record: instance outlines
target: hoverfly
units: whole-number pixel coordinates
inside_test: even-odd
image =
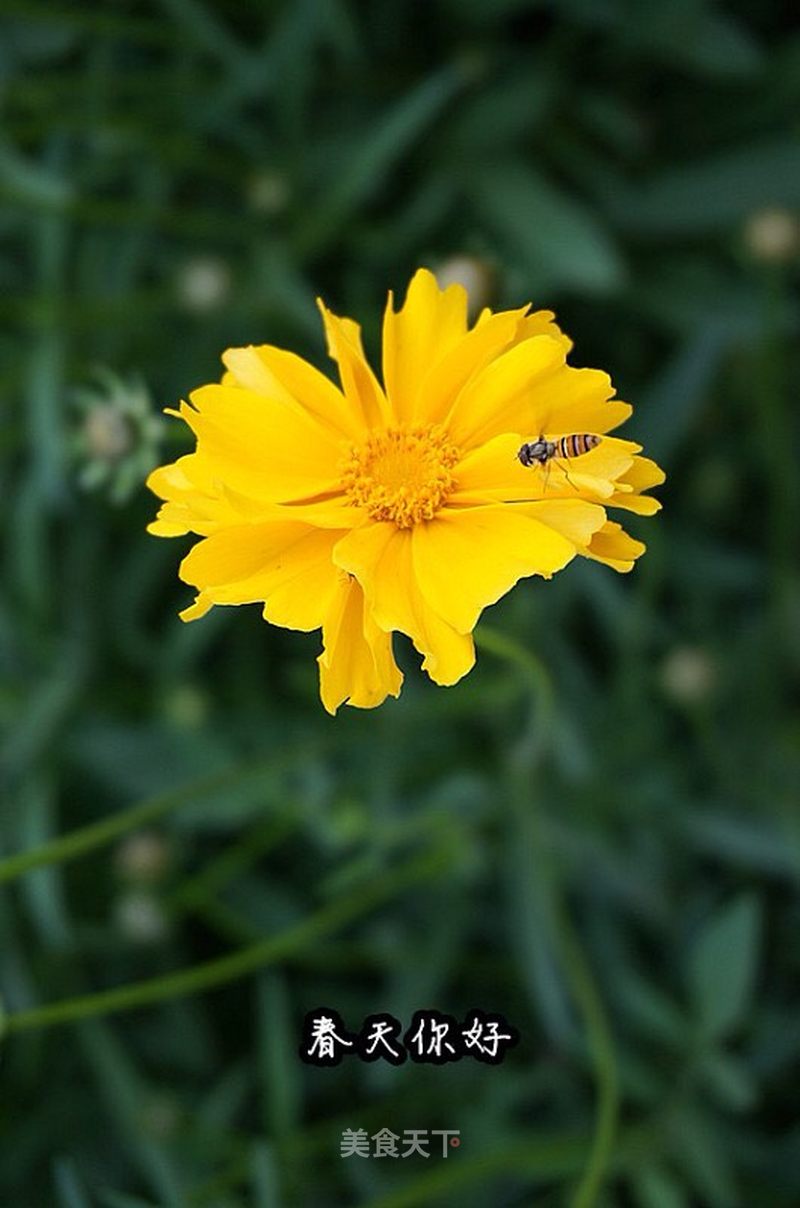
[[[518,451],[517,456],[522,465],[528,467],[539,465],[547,467],[545,478],[545,490],[549,477],[550,463],[557,459],[571,460],[599,446],[602,437],[589,433],[579,433],[563,436],[555,440],[546,440],[542,434],[536,441],[523,443]],[[566,466],[563,466],[566,481],[571,482]]]
[[[541,435],[535,442],[525,443],[520,447],[517,456],[521,463],[528,467],[536,464],[545,465],[555,458],[571,459],[579,456],[598,446],[602,438],[594,434],[582,433],[564,436],[554,441],[547,440]]]

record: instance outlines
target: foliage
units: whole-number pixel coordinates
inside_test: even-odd
[[[9,1029],[0,1049],[0,1171],[4,1201],[16,1208],[157,1205],[506,1205],[568,1202],[594,1153],[603,1189],[582,1202],[643,1208],[790,1208],[800,1202],[797,1077],[799,723],[790,694],[799,674],[796,431],[800,40],[779,3],[480,0],[302,0],[238,6],[229,0],[143,0],[79,6],[6,0],[0,44],[0,348],[4,418],[0,459],[6,522],[0,609],[2,854],[23,852],[157,796],[146,830],[28,870],[0,896],[0,986]],[[573,362],[610,368],[621,395],[637,402],[635,437],[668,469],[664,514],[637,530],[650,549],[629,580],[593,565],[573,565],[553,583],[524,586],[494,609],[476,672],[449,691],[424,684],[405,648],[406,689],[377,713],[324,716],[316,698],[314,637],[268,630],[251,609],[180,625],[173,550],[143,535],[154,502],[128,484],[153,451],[117,439],[90,452],[115,464],[87,474],[85,419],[97,381],[170,404],[215,373],[225,346],[270,340],[325,364],[313,297],[364,320],[372,352],[385,288],[466,255],[495,305],[552,305],[577,344]],[[501,1010],[523,1037],[502,1066],[304,1068],[295,1054],[303,1015],[326,1002],[353,1026],[378,1009],[408,1020],[416,1007]],[[129,1010],[83,1009],[46,1031],[36,1007],[201,966],[231,953],[251,953],[237,978]],[[461,1128],[462,1148],[444,1162],[340,1159],[342,1128]],[[171,459],[170,425],[147,430]]]

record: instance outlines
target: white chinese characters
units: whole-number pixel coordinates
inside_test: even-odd
[[[422,1009],[414,1012],[410,1025],[404,1033],[401,1022],[388,1013],[372,1014],[365,1019],[358,1034],[348,1031],[340,1015],[330,1008],[321,1007],[306,1014],[299,1054],[304,1063],[323,1067],[338,1065],[345,1056],[352,1055],[367,1063],[383,1060],[399,1066],[409,1059],[415,1063],[442,1065],[469,1057],[488,1064],[498,1064],[504,1060],[507,1050],[519,1043],[519,1033],[499,1013],[488,1013],[476,1008],[469,1011],[463,1023],[434,1009]]]
[[[357,1157],[368,1158],[403,1158],[417,1156],[427,1159],[438,1153],[444,1158],[460,1146],[460,1129],[406,1129],[401,1136],[385,1126],[371,1136],[366,1129],[344,1129],[341,1134],[340,1153],[341,1158]]]

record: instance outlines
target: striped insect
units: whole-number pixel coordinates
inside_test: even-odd
[[[522,465],[528,467],[539,465],[547,467],[546,485],[549,475],[550,463],[556,460],[570,460],[585,454],[599,445],[602,437],[589,433],[578,433],[562,436],[555,440],[547,440],[541,434],[536,441],[523,443],[518,451],[517,456]],[[569,482],[569,475],[565,465],[564,474]]]
[[[563,436],[554,441],[548,440],[541,436],[534,442],[524,443],[520,448],[517,455],[523,465],[529,467],[536,464],[545,465],[554,459],[571,459],[586,453],[599,445],[601,437],[594,434],[582,433]]]

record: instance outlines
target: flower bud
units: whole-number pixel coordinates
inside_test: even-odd
[[[154,831],[141,831],[127,837],[118,847],[115,854],[115,859],[118,872],[123,879],[133,882],[152,883],[163,880],[171,865],[171,854],[169,845],[165,838]]]
[[[82,414],[73,432],[71,442],[75,458],[78,481],[86,489],[106,488],[113,502],[122,503],[129,497],[156,463],[164,426],[162,418],[154,412],[148,392],[143,382],[137,378],[123,379],[103,366],[94,370],[92,383],[73,390],[74,407]]]
[[[667,656],[662,665],[661,672],[661,685],[665,694],[678,704],[690,707],[704,702],[712,693],[716,685],[717,671],[714,661],[702,647],[688,646],[675,647]]]
[[[785,209],[775,207],[762,209],[752,214],[745,225],[744,236],[746,246],[753,258],[768,263],[783,263],[793,258],[800,250],[800,222],[795,214]]]
[[[116,925],[126,940],[136,944],[146,945],[157,944],[165,938],[168,932],[168,920],[158,899],[143,889],[131,889],[122,893],[116,902],[114,912]]]
[[[196,312],[206,312],[219,307],[226,299],[230,291],[231,281],[231,272],[227,263],[218,257],[207,256],[195,258],[184,265],[178,275],[177,286],[179,298],[187,309]]]
[[[265,170],[252,177],[247,186],[247,200],[251,209],[257,213],[269,216],[279,213],[285,209],[290,197],[290,188],[288,180],[281,174],[275,171]]]
[[[441,289],[445,289],[450,285],[456,283],[461,284],[468,293],[468,311],[471,318],[475,318],[490,301],[494,292],[495,276],[493,269],[487,262],[474,256],[462,254],[453,256],[439,264],[435,270],[436,279]]]

